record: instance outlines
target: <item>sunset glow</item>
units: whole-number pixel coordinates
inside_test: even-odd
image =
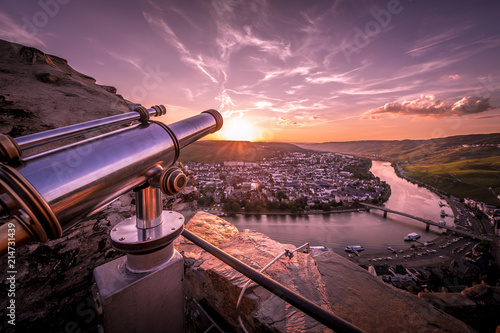
[[[466,134],[499,132],[500,124],[500,26],[497,16],[500,11],[500,2],[495,0],[475,1],[433,0],[301,1],[246,1],[220,0],[187,2],[182,0],[117,2],[119,1],[51,1],[49,7],[42,1],[6,1],[0,10],[0,38],[39,48],[44,52],[65,58],[72,67],[95,78],[98,84],[115,86],[123,98],[147,106],[164,104],[169,111],[161,120],[170,123],[211,108],[219,110],[223,114],[226,127],[234,123],[235,128],[223,128],[225,134],[216,137],[225,139],[313,142],[382,139],[424,139]]]
[[[228,122],[230,123],[226,123],[219,135],[223,139],[227,140],[240,141],[256,141],[258,138],[258,133],[256,128],[252,125],[248,123],[241,119],[236,119]]]

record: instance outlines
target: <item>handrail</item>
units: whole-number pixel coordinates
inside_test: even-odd
[[[299,247],[298,247],[291,251],[287,249],[285,249],[282,253],[277,256],[263,268],[259,271],[262,273],[266,270],[283,256],[287,256],[289,259],[293,258],[294,252],[298,251],[305,247],[307,247],[307,253],[310,253],[309,243],[305,243],[305,244]],[[236,307],[238,316],[238,320],[242,329],[245,333],[248,333],[242,321],[240,314],[240,308],[241,302],[246,290],[248,287],[253,281],[249,280],[244,286],[241,291],[239,297],[237,301]]]
[[[182,233],[184,237],[236,270],[249,278],[266,289],[308,315],[324,325],[338,333],[345,332],[345,333],[364,332],[364,331],[341,318],[324,309],[284,286],[278,282],[259,272],[253,268],[213,245],[188,230],[184,229]]]

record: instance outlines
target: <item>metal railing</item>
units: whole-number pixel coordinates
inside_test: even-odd
[[[345,333],[364,332],[364,331],[350,323],[319,306],[265,275],[227,253],[206,241],[188,230],[184,229],[182,233],[184,237],[247,277],[274,294],[324,325],[338,333],[345,332]]]

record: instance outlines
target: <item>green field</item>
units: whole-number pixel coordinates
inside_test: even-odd
[[[428,165],[424,160],[422,164],[413,163],[404,165],[406,171],[408,176],[460,198],[474,198],[500,207],[500,201],[497,196],[500,194],[500,156],[482,158],[462,160],[445,163],[436,162]]]

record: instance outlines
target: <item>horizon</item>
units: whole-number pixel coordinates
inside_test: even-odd
[[[219,139],[210,137],[204,138],[198,141],[232,142],[264,143],[278,143],[301,144],[313,144],[336,143],[361,142],[378,141],[425,141],[442,139],[446,139],[456,137],[466,136],[485,135],[500,135],[500,132],[492,132],[490,133],[481,133],[461,134],[441,137],[437,137],[424,139],[369,139],[358,140],[338,141],[309,142],[297,141],[262,141],[241,140]]]
[[[96,79],[98,84],[114,86],[125,99],[146,105],[164,104],[170,112],[160,120],[170,123],[212,108],[219,110],[224,116],[225,127],[208,139],[253,142],[313,143],[379,140],[425,140],[462,135],[497,133],[500,123],[500,27],[496,22],[500,4],[492,0],[478,2],[392,0],[355,2],[339,1],[312,3],[297,1],[280,2],[227,0],[186,4],[181,1],[88,2],[82,3],[58,0],[48,0],[30,3],[9,1],[0,10],[0,38],[36,48],[46,53],[66,59],[71,67]]]

